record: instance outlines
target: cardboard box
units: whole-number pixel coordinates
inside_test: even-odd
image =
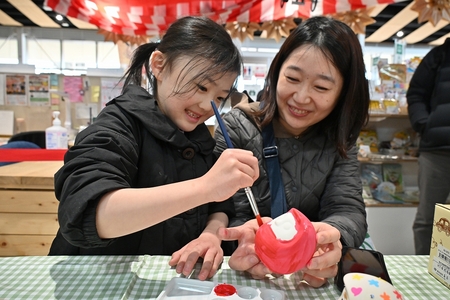
[[[430,257],[428,267],[428,272],[450,289],[450,205],[436,204],[433,225],[432,242],[431,240]]]

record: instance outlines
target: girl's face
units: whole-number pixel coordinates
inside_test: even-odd
[[[210,78],[204,82],[197,82],[193,78],[197,71],[204,70],[204,64],[190,68],[188,74],[183,68],[190,60],[190,58],[182,58],[176,61],[170,70],[168,67],[162,68],[164,56],[161,52],[157,51],[152,55],[151,64],[153,73],[157,81],[157,98],[158,104],[163,113],[171,119],[177,126],[181,130],[187,132],[193,131],[199,124],[203,123],[214,114],[211,104],[211,100],[214,100],[217,106],[227,97],[234,82],[238,74],[232,73],[228,73],[219,78]],[[189,92],[175,93],[179,89],[187,89]]]
[[[309,127],[321,121],[329,115],[335,107],[343,85],[343,78],[339,72],[327,58],[323,55],[321,51],[309,45],[303,45],[292,52],[283,64],[280,71],[280,75],[277,84],[277,102],[279,117],[279,121],[288,132],[295,136],[299,135]]]

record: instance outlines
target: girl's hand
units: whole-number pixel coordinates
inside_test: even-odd
[[[240,226],[229,228],[223,228],[219,229],[218,234],[220,238],[226,241],[231,241],[238,240],[238,246],[231,256],[228,262],[230,268],[240,271],[244,271],[250,274],[255,279],[263,279],[266,275],[272,273],[260,260],[255,251],[255,236],[259,226],[255,218]],[[266,217],[262,218],[264,223],[270,222],[273,219]]]
[[[259,172],[258,161],[251,151],[239,149],[226,149],[220,156],[214,165],[202,178],[206,188],[210,191],[210,196],[207,198],[209,202],[218,202],[226,200],[235,194],[239,189],[251,186],[255,180],[259,177]]]
[[[176,273],[188,276],[191,274],[199,258],[203,257],[203,262],[201,270],[198,276],[198,280],[205,280],[212,277],[217,271],[223,259],[223,251],[221,247],[221,240],[215,235],[208,232],[204,232],[196,239],[190,242],[180,249],[172,254],[172,258],[169,262],[170,267],[176,266]]]

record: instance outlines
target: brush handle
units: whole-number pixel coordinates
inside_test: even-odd
[[[213,100],[211,103],[213,109],[220,128],[224,137],[225,140],[228,148],[234,148],[223,121],[217,108]],[[256,201],[250,187],[246,187],[244,190],[248,199],[253,212],[258,221],[258,225],[261,226],[262,222],[259,211],[257,206]]]
[[[228,134],[224,123],[216,106],[214,102],[215,101],[211,101],[211,104],[215,114],[217,120],[220,128],[224,137],[226,143],[228,148],[234,148],[230,138]]]

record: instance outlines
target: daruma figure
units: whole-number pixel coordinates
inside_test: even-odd
[[[315,230],[312,224],[306,216],[293,207],[291,210],[267,223],[264,224],[257,230],[255,240],[255,249],[256,253],[263,263],[272,271],[279,274],[291,274],[305,267],[314,254],[316,247],[316,235]]]

